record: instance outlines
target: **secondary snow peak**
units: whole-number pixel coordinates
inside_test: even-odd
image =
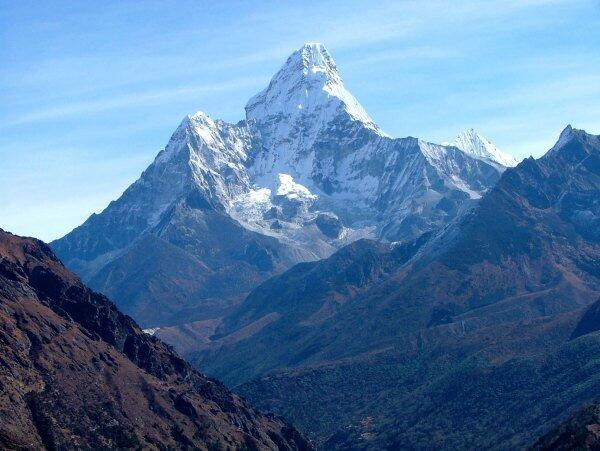
[[[458,148],[476,158],[494,162],[506,167],[513,167],[517,165],[517,160],[512,156],[500,150],[486,138],[472,128],[471,128],[459,134],[450,144]]]

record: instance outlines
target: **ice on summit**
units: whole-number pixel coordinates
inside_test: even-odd
[[[267,88],[250,99],[246,106],[246,119],[264,122],[270,118],[277,119],[280,126],[286,123],[291,126],[302,117],[310,116],[313,122],[305,124],[312,129],[318,128],[344,111],[353,119],[360,121],[366,126],[375,130],[379,130],[377,126],[358,102],[345,88],[333,59],[322,43],[308,43],[293,53],[273,78]]]

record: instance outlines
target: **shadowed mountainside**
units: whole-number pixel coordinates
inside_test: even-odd
[[[200,374],[159,340],[146,334],[128,317],[120,313],[109,300],[87,288],[58,261],[48,246],[38,240],[18,237],[0,230],[0,409],[0,446],[4,449],[232,449],[311,449],[309,443],[278,417],[261,414],[242,399],[228,391],[223,385]]]
[[[497,185],[459,222],[438,233],[405,244],[381,245],[366,241],[357,242],[323,261],[299,265],[262,285],[218,325],[213,323],[214,333],[197,348],[186,352],[198,366],[221,378],[260,405],[286,415],[319,441],[330,437],[326,447],[351,448],[420,447],[424,446],[471,447],[523,446],[587,400],[593,400],[600,387],[599,334],[573,336],[583,310],[597,299],[600,291],[600,138],[567,126],[554,148],[538,160],[530,158],[504,173]]]

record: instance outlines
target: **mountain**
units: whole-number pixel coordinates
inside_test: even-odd
[[[577,411],[566,420],[546,433],[531,446],[530,450],[570,450],[574,449],[583,450],[594,450],[600,448],[600,404],[588,404]],[[600,330],[600,299],[588,308],[580,320],[573,334],[572,339],[595,332]]]
[[[0,230],[0,387],[0,448],[5,449],[275,449],[283,450],[310,449],[310,444],[278,417],[262,414],[214,380],[208,379],[193,369],[162,342],[146,334],[128,317],[120,313],[110,301],[86,287],[56,259],[48,246],[38,240],[22,238]]]
[[[50,244],[63,261],[93,287],[115,298],[119,307],[146,326],[177,321],[177,314],[190,318],[186,309],[194,308],[200,316],[219,315],[243,293],[271,275],[288,267],[295,262],[315,257],[281,242],[275,238],[259,234],[243,227],[226,213],[222,200],[228,191],[237,189],[236,184],[227,185],[225,180],[236,176],[227,159],[217,157],[227,154],[233,158],[242,152],[244,138],[236,127],[213,121],[200,113],[183,121],[167,146],[138,180],[100,214],[94,214],[82,225],[62,239]]]
[[[584,450],[594,450],[600,448],[600,404],[596,403],[586,405],[571,415],[564,421],[547,432],[534,443],[530,449],[538,451],[545,450],[569,450],[573,449]],[[572,341],[587,334],[593,334],[600,331],[600,299],[587,308],[579,321],[571,337]],[[597,401],[597,395],[592,401]]]
[[[512,156],[503,152],[483,136],[472,128],[458,135],[450,144],[455,146],[464,151],[476,157],[492,163],[496,163],[506,167],[515,167],[519,162]]]
[[[433,144],[416,138],[394,139],[382,132],[344,85],[334,60],[322,44],[307,44],[291,55],[266,88],[246,103],[246,119],[234,125],[213,119],[201,112],[185,118],[149,168],[115,202],[51,245],[68,267],[78,273],[92,287],[110,296],[125,311],[146,327],[162,326],[215,319],[227,314],[259,283],[299,262],[324,258],[360,237],[401,242],[445,226],[469,210],[498,179],[505,166],[458,147]]]
[[[262,407],[282,413],[327,449],[470,448],[524,447],[575,408],[595,398],[600,389],[600,333],[575,334],[584,310],[600,296],[600,137],[567,127],[554,147],[538,160],[530,158],[507,170],[477,206],[448,227],[402,243],[355,242],[322,261],[302,263],[258,286],[247,299],[221,320],[206,325],[195,346],[185,341],[184,351],[195,364],[221,379]],[[184,331],[176,326],[157,332],[176,346]],[[191,324],[186,332],[198,334],[199,328]]]

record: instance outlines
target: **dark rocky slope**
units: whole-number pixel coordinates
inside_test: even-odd
[[[286,269],[292,264],[310,257],[279,243],[276,239],[249,231],[207,202],[198,190],[192,189],[163,214],[159,223],[153,226],[129,224],[138,220],[137,213],[122,212],[131,197],[139,196],[139,191],[148,187],[134,185],[117,201],[112,203],[103,215],[92,216],[86,223],[62,239],[52,243],[52,247],[69,268],[81,275],[90,287],[103,293],[115,300],[121,310],[135,318],[144,327],[177,324],[190,320],[220,317],[243,298],[247,292],[269,277]],[[126,244],[115,240],[123,234],[123,228],[131,233],[125,240]],[[108,253],[111,261],[104,262]],[[109,250],[116,246],[122,246],[117,250]]]
[[[595,403],[586,405],[577,411],[559,425],[554,427],[535,442],[530,449],[535,451],[558,450],[600,450],[600,404]],[[600,300],[594,303],[585,311],[572,335],[572,340],[600,330]],[[600,392],[596,398],[600,398]]]
[[[531,158],[506,171],[498,183],[464,219],[437,235],[388,248],[363,240],[324,261],[300,265],[262,285],[216,328],[211,340],[205,339],[201,349],[188,352],[197,364],[235,387],[262,406],[290,416],[305,431],[322,441],[328,437],[327,447],[352,448],[507,447],[524,446],[583,402],[594,399],[600,388],[600,337],[593,333],[570,340],[584,308],[596,300],[600,292],[600,138],[568,127],[554,148],[537,161]]]
[[[120,313],[110,301],[87,288],[57,260],[48,246],[38,240],[21,238],[0,230],[0,388],[0,449],[307,449],[311,446],[290,426],[277,417],[262,414],[214,380],[208,379],[193,369],[160,340],[144,334],[130,318]]]

